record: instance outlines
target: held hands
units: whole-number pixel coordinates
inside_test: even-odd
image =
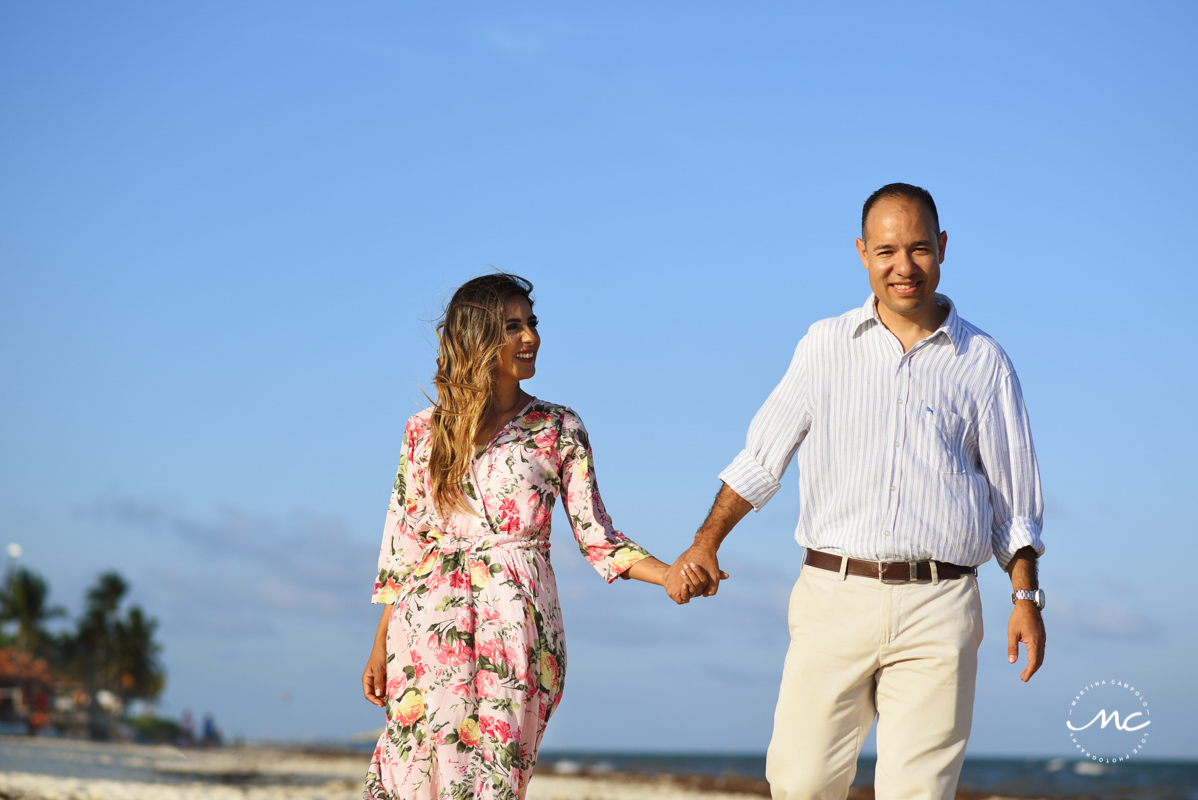
[[[618,577],[625,579],[633,579],[664,586],[670,597],[680,604],[688,603],[690,598],[704,593],[711,582],[710,575],[717,574],[724,579],[728,578],[727,573],[720,572],[717,564],[710,573],[699,566],[698,562],[688,563],[681,558],[672,565],[668,565],[651,556],[638,561]],[[707,593],[715,594],[713,590]]]
[[[680,604],[688,603],[692,596],[714,596],[717,592],[720,581],[729,577],[727,573],[720,571],[716,553],[721,543],[731,530],[752,508],[751,503],[740,496],[726,484],[721,484],[721,488],[705,521],[696,533],[694,542],[666,571],[664,584],[670,597]]]
[[[666,570],[664,584],[667,594],[678,604],[687,604],[693,596],[714,596],[718,590],[719,581],[730,578],[728,574],[719,569],[718,560],[713,549],[692,545]]]

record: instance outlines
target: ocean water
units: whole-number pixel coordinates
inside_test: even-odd
[[[1008,759],[966,758],[959,786],[962,792],[1020,797],[1089,797],[1116,800],[1123,798],[1138,800],[1198,800],[1198,761],[1133,760],[1111,765],[1067,759]],[[553,765],[555,771],[566,773],[618,771],[622,772],[730,774],[765,779],[765,755],[607,753],[571,751],[541,752],[540,763]],[[858,762],[856,785],[873,785],[875,759],[864,755]]]

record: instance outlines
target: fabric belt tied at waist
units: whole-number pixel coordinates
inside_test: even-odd
[[[446,537],[428,541],[422,549],[422,555],[435,551],[445,555],[450,555],[461,552],[467,553],[505,548],[512,549],[533,549],[545,551],[549,549],[549,542],[540,540],[531,539],[495,542],[485,539],[463,539]]]
[[[924,580],[945,579],[954,579],[967,575],[977,575],[977,567],[966,567],[938,561],[909,561],[883,562],[849,558],[811,549],[807,549],[804,563],[815,568],[857,576],[879,579],[884,583],[904,583]],[[847,565],[843,564],[847,559]]]

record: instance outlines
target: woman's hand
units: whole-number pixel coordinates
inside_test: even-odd
[[[373,647],[362,677],[364,695],[368,701],[377,706],[384,707],[386,702],[386,686],[387,678],[386,671],[387,653],[386,642],[388,626],[391,613],[391,605],[386,605],[378,626]]]
[[[711,577],[702,566],[692,563],[685,563],[669,566],[655,558],[650,557],[638,562],[620,577],[636,579],[663,586],[672,600],[679,604],[688,604],[691,598],[703,595],[712,581]],[[728,579],[728,573],[719,570],[720,579]]]
[[[685,604],[694,596],[701,594],[710,579],[701,568],[692,564],[690,569],[678,571],[676,579],[672,582],[668,581],[670,567],[656,558],[650,556],[635,563],[619,577],[626,579],[633,579],[665,587],[667,593],[677,604]],[[720,571],[721,579],[727,579],[727,573]]]
[[[691,598],[705,595],[709,586],[714,582],[708,572],[700,565],[680,560],[667,569],[664,585],[668,594],[679,604],[688,604]],[[720,580],[725,580],[730,577],[725,571],[718,570]]]

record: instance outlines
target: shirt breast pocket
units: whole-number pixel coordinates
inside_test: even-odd
[[[947,474],[960,474],[966,472],[966,461],[963,450],[963,443],[966,421],[953,412],[925,398],[919,412],[918,431],[919,455],[939,472]]]

